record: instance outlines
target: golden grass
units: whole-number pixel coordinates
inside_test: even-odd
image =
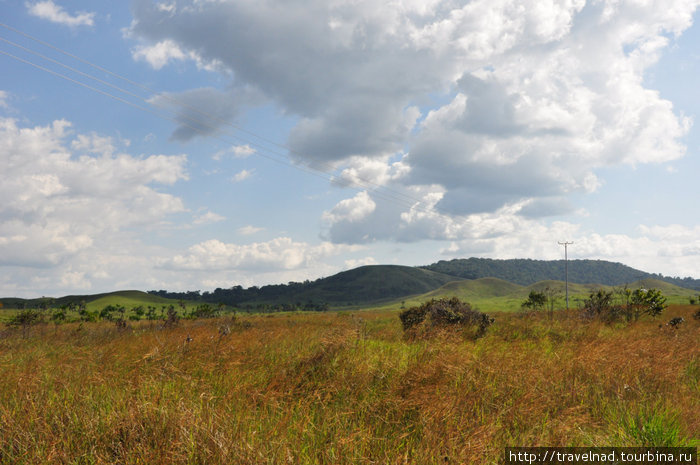
[[[486,336],[473,342],[449,333],[416,342],[404,341],[396,312],[263,315],[241,317],[250,327],[234,326],[229,318],[183,322],[174,329],[160,329],[153,323],[139,321],[123,332],[106,323],[34,328],[26,339],[20,332],[3,332],[0,344],[0,464],[422,464],[499,463],[505,446],[565,446],[697,445],[700,434],[700,321],[693,319],[691,307],[671,307],[663,318],[680,315],[687,321],[678,331],[657,328],[659,321],[641,321],[632,325],[607,326],[560,315],[554,320],[500,313]],[[232,334],[220,336],[219,325],[230,325]]]

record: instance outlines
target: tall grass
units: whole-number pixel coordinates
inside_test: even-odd
[[[614,327],[563,316],[552,320],[501,313],[485,336],[473,342],[449,333],[421,341],[405,342],[396,312],[297,314],[241,317],[237,325],[227,318],[182,322],[176,328],[162,329],[150,322],[133,323],[126,332],[106,323],[33,328],[26,339],[18,332],[3,331],[0,345],[0,464],[58,463],[63,464],[415,464],[499,463],[505,446],[568,445],[591,446],[630,445],[697,445],[700,434],[700,321],[690,318],[691,308],[672,307],[667,312],[686,317],[686,324],[677,331],[659,329],[656,320]],[[227,336],[218,331],[222,324],[233,328]]]

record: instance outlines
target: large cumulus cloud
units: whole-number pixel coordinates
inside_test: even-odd
[[[431,195],[420,202],[463,226],[470,215],[512,211],[526,219],[572,212],[571,193],[593,192],[600,186],[599,169],[613,165],[669,162],[685,155],[683,138],[692,124],[655,91],[645,87],[644,74],[670,42],[690,25],[698,0],[587,1],[492,0],[416,2],[412,1],[204,2],[182,0],[163,4],[140,0],[135,2],[132,35],[147,44],[169,43],[197,61],[216,63],[231,76],[231,87],[252,87],[298,120],[288,139],[295,160],[342,173],[339,180],[367,188],[366,180],[414,196]],[[414,203],[410,200],[392,208],[379,204],[364,219],[352,221],[327,213],[329,238],[344,242],[362,242],[374,238],[400,237],[407,241],[441,236],[433,228],[411,228],[406,220]],[[181,126],[175,135],[188,137]],[[355,179],[363,172],[372,179]]]
[[[46,126],[25,126],[10,118],[0,118],[0,165],[3,175],[0,194],[0,267],[13,270],[14,283],[26,275],[26,288],[43,286],[37,280],[44,279],[53,286],[64,282],[68,288],[90,288],[90,281],[86,273],[98,278],[108,276],[111,263],[121,262],[120,255],[136,252],[132,249],[122,248],[136,229],[153,227],[166,220],[169,215],[186,211],[181,198],[158,190],[158,186],[167,186],[187,178],[185,167],[187,159],[184,155],[135,157],[118,151],[111,139],[93,134],[74,134],[68,121],[58,120]]]

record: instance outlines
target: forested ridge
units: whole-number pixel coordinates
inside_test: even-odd
[[[364,266],[313,281],[295,282],[245,288],[239,285],[207,291],[170,292],[166,290],[150,291],[150,293],[164,297],[185,300],[200,300],[230,305],[259,304],[291,305],[295,308],[318,310],[330,304],[354,305],[423,293],[437,288],[450,281],[491,277],[526,286],[542,281],[565,279],[565,260],[550,261],[526,259],[510,259],[504,260],[480,258],[445,260],[422,267],[383,265]],[[673,278],[638,270],[622,264],[600,260],[568,260],[568,279],[573,283],[618,286],[653,278],[662,280],[681,287],[700,290],[700,280],[689,278]]]

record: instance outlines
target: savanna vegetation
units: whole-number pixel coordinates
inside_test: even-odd
[[[639,316],[608,318],[609,309],[624,305],[620,295],[607,301],[605,291],[588,295],[600,306],[552,312],[529,309],[519,312],[485,314],[457,299],[438,299],[403,310],[347,312],[252,314],[181,318],[198,307],[174,308],[166,315],[147,320],[148,307],[140,319],[121,318],[129,323],[118,326],[120,310],[112,311],[113,320],[56,322],[37,316],[31,325],[0,325],[0,463],[5,464],[420,464],[499,463],[505,446],[569,445],[588,446],[697,446],[700,438],[700,313],[697,306],[662,305],[662,313],[655,316],[649,306],[640,307]],[[683,324],[666,325],[671,318],[683,318]]]

